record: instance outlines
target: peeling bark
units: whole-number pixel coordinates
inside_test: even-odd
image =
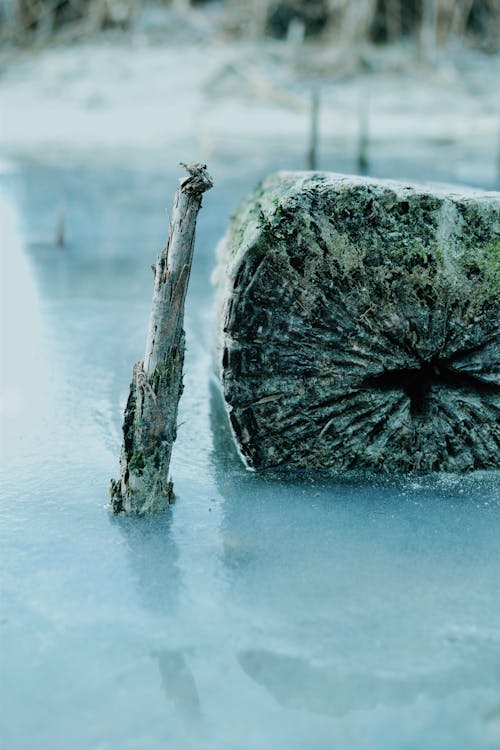
[[[234,436],[244,459],[251,467],[326,467],[341,470],[363,468],[396,472],[443,470],[460,471],[499,466],[500,449],[499,279],[500,267],[500,194],[464,190],[458,194],[431,188],[408,187],[397,183],[318,173],[280,173],[267,179],[240,209],[220,247],[220,309],[217,366]]]
[[[214,185],[206,170],[206,164],[184,165],[190,175],[181,181],[175,196],[169,239],[166,247],[159,255],[153,267],[155,278],[152,305],[144,360],[135,364],[123,424],[123,442],[120,462],[121,476],[118,481],[111,480],[110,500],[113,511],[131,514],[142,514],[159,510],[167,506],[172,500],[173,488],[168,476],[172,446],[176,437],[178,404],[182,391],[182,374],[184,355],[184,333],[183,328],[184,306],[193,255],[196,221],[202,200],[202,194]]]

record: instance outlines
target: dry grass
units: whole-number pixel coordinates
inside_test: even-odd
[[[218,28],[213,29],[243,36],[260,37],[267,35],[301,39],[307,36],[319,35],[325,40],[339,41],[345,49],[356,50],[368,42],[393,43],[410,36],[417,41],[423,53],[431,58],[437,49],[456,39],[466,40],[491,51],[498,50],[499,32],[499,0],[254,0],[224,0],[219,6],[219,12],[210,16]],[[81,33],[93,33],[111,27],[133,28],[137,18],[148,0],[0,0],[0,33],[3,40],[25,43],[35,38],[44,42],[64,28],[71,28]],[[171,12],[187,19],[206,14],[206,9],[210,3],[199,0],[163,0],[163,5],[169,6]]]

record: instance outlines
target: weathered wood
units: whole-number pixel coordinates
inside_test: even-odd
[[[184,355],[184,333],[183,328],[184,306],[193,255],[196,221],[202,200],[202,194],[214,185],[203,164],[184,165],[190,175],[181,181],[175,196],[169,238],[166,248],[159,254],[153,269],[155,276],[152,305],[144,360],[134,366],[129,395],[124,417],[121,459],[121,478],[117,481],[111,480],[110,499],[113,511],[131,514],[143,514],[164,508],[171,502],[173,488],[168,476],[172,446],[176,437],[178,404],[182,391],[182,374]]]
[[[318,173],[279,173],[266,180],[239,210],[220,246],[220,308],[217,365],[234,435],[244,460],[254,468],[293,467],[374,468],[396,473],[417,470],[459,471],[498,466],[500,453],[499,404],[500,367],[499,354],[500,194],[413,187],[385,181]]]

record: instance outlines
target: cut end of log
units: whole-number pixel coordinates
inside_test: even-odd
[[[410,186],[393,182],[323,173],[280,173],[267,179],[241,207],[220,246],[220,310],[217,366],[234,436],[245,461],[254,468],[290,468],[373,469],[393,473],[440,470],[453,472],[498,467],[500,454],[500,345],[499,341],[500,251],[500,194]]]

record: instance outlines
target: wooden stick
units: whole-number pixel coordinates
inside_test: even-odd
[[[497,150],[496,171],[496,190],[500,190],[500,121],[498,122],[497,141]]]
[[[63,249],[66,245],[66,208],[64,204],[61,204],[58,211],[57,221],[55,235],[55,245],[59,248]]]
[[[439,25],[439,10],[440,0],[424,0],[422,8],[422,15],[420,33],[420,54],[425,63],[432,64],[436,61]]]
[[[316,88],[311,91],[310,120],[309,147],[307,157],[307,169],[316,171],[317,167],[318,133],[319,123],[319,108],[320,104],[319,97],[319,92]]]
[[[389,41],[394,42],[398,42],[401,40],[402,30],[402,13],[401,0],[386,0],[385,6],[386,18],[386,23]]]
[[[178,404],[182,391],[182,374],[184,355],[184,333],[183,328],[184,306],[193,255],[196,222],[202,199],[202,194],[213,186],[213,182],[204,164],[183,165],[190,175],[181,181],[175,196],[169,238],[166,248],[160,253],[153,267],[155,278],[152,305],[144,360],[134,366],[129,396],[124,416],[120,481],[111,480],[110,500],[113,511],[131,514],[143,514],[163,509],[173,500],[173,486],[168,477],[172,446],[176,437]]]
[[[369,107],[368,98],[365,96],[360,100],[358,113],[359,117],[359,134],[357,160],[357,167],[359,175],[367,175],[369,168],[368,152],[369,142]]]

